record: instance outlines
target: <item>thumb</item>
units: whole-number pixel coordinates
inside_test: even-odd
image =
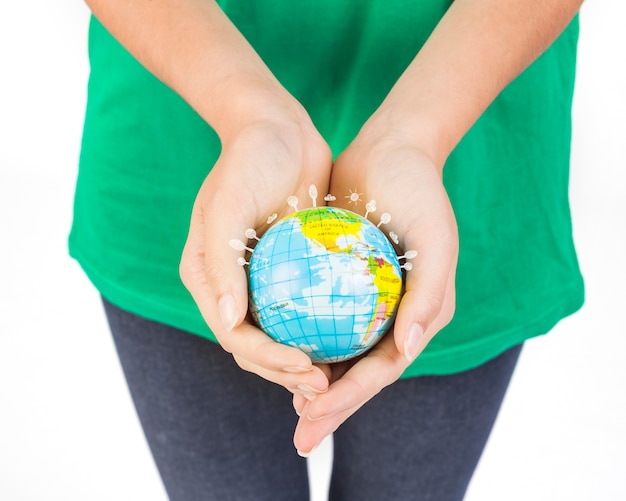
[[[455,282],[457,255],[456,235],[452,240],[444,239],[434,244],[430,243],[419,248],[417,257],[412,262],[413,268],[407,272],[405,293],[402,298],[394,326],[394,338],[397,350],[410,362],[414,360],[436,334],[452,320],[455,307]]]
[[[245,228],[245,222],[238,219],[238,211],[225,211],[220,203],[220,195],[208,197],[202,196],[202,189],[193,210],[188,237],[181,257],[180,272],[181,279],[193,297],[209,327],[220,337],[220,333],[228,332],[243,321],[247,311],[247,280],[244,267],[238,264],[237,258],[244,256],[244,249],[234,250],[228,243],[232,240],[239,240],[242,246],[247,245],[241,228]]]

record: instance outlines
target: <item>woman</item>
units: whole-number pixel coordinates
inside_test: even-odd
[[[579,1],[478,1],[258,2],[193,0],[136,3],[89,0],[94,16],[90,33],[91,79],[70,249],[102,294],[125,373],[150,446],[171,499],[300,499],[308,495],[305,463],[290,450],[291,434],[299,454],[306,457],[325,436],[336,431],[331,499],[462,499],[495,417],[523,341],[544,332],[583,303],[583,287],[572,242],[567,193],[571,106]],[[274,342],[247,319],[247,280],[227,242],[251,227],[262,234],[269,214],[286,215],[288,195],[306,199],[309,185],[341,196],[355,190],[393,216],[393,231],[402,237],[401,247],[418,250],[392,332],[356,363],[315,364],[301,351]]]

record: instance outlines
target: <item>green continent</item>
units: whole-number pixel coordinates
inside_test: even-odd
[[[330,252],[344,252],[351,249],[350,241],[354,241],[361,240],[361,221],[356,215],[346,211],[341,211],[329,210],[329,208],[320,207],[299,211],[295,215],[301,222],[303,235],[310,240],[316,245],[324,247]],[[339,237],[346,237],[343,246],[340,246]],[[351,236],[355,239],[347,238]]]

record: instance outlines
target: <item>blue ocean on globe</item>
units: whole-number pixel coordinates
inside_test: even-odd
[[[348,210],[330,207],[316,207],[295,212],[279,221],[266,232],[254,248],[249,265],[250,310],[259,327],[276,340],[303,350],[316,362],[338,362],[358,356],[377,343],[393,322],[402,291],[402,276],[400,264],[394,248],[381,230],[368,220]]]

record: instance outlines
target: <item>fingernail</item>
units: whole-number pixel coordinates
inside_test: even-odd
[[[304,458],[306,458],[308,457],[316,450],[317,446],[316,444],[310,451],[306,452],[300,451],[302,450],[297,450],[298,455],[299,455]]]
[[[404,343],[404,354],[406,359],[411,363],[417,357],[419,348],[420,348],[422,339],[424,332],[422,327],[418,323],[413,323],[410,327],[405,338]]]
[[[231,331],[234,327],[237,321],[237,310],[235,298],[231,294],[226,294],[219,299],[218,304],[218,309],[220,317],[224,327],[227,331]]]

